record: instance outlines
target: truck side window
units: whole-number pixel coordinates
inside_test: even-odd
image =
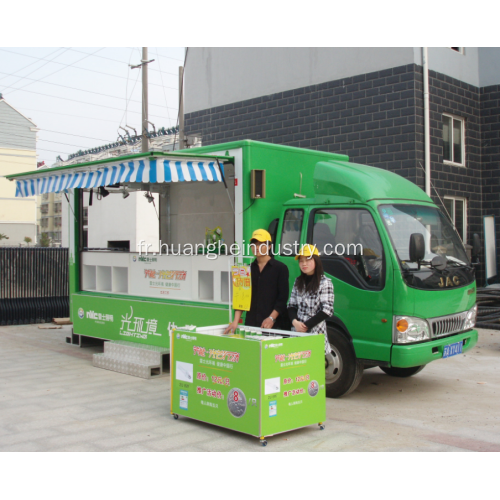
[[[282,230],[281,241],[280,255],[289,256],[294,255],[298,252],[299,248],[304,212],[302,209],[288,209],[285,213]]]
[[[314,213],[312,232],[308,235],[312,243],[316,245],[324,263],[325,271],[342,280],[359,287],[383,288],[383,249],[379,234],[372,216],[367,210],[359,209],[318,209]]]

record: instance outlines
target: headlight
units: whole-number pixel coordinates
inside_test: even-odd
[[[474,328],[476,322],[477,310],[477,305],[474,305],[474,307],[470,309],[467,313],[465,321],[464,328],[465,330],[469,329]]]
[[[400,316],[395,316],[394,321],[394,331],[393,333],[394,343],[407,343],[421,341],[430,339],[430,331],[428,321],[416,317]]]

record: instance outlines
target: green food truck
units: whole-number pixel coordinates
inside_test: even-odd
[[[230,267],[234,262],[234,251],[246,249],[253,230],[266,227],[273,237],[275,257],[290,267],[290,288],[299,272],[294,256],[298,244],[311,243],[318,247],[326,274],[332,279],[335,292],[334,315],[328,323],[328,333],[333,352],[326,362],[326,394],[335,398],[355,390],[366,368],[379,366],[388,375],[404,377],[418,373],[431,361],[463,353],[477,343],[475,270],[453,225],[425,193],[413,183],[389,171],[349,162],[348,156],[246,140],[167,153],[153,152],[131,155],[8,176],[17,183],[17,196],[30,196],[53,192],[65,192],[69,199],[70,313],[74,331],[72,339],[95,338],[168,350],[172,326],[227,324],[231,316],[231,290]],[[150,242],[131,242],[129,248],[114,248],[112,241],[104,249],[90,246],[83,220],[84,201],[95,192],[94,206],[128,202],[128,193],[145,192],[147,199],[158,200],[157,231]],[[480,251],[475,246],[472,257]]]

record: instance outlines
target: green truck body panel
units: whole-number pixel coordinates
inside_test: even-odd
[[[417,186],[411,182],[392,172],[364,165],[356,164],[345,161],[329,161],[327,162],[319,162],[316,166],[314,176],[314,188],[317,199],[322,200],[327,198],[338,203],[345,199],[349,199],[365,203],[371,200],[410,200],[421,202],[433,203],[431,199]]]
[[[169,335],[169,326],[174,324],[204,326],[228,323],[228,307],[187,302],[168,301],[148,298],[99,294],[88,292],[72,294],[70,301],[70,311],[75,333],[86,336],[109,340],[125,340],[138,343],[163,347],[168,347],[170,342]]]
[[[442,355],[442,346],[468,337],[463,350],[470,349],[476,342],[478,332],[472,331],[413,345],[393,345],[393,315],[408,315],[426,319],[470,310],[476,301],[475,283],[439,290],[420,290],[407,286],[402,277],[400,265],[378,210],[380,204],[399,203],[433,206],[432,200],[419,188],[409,181],[393,173],[372,167],[350,163],[347,156],[251,141],[239,141],[176,152],[180,156],[205,155],[230,158],[240,148],[242,161],[242,178],[237,180],[243,184],[243,240],[248,243],[254,228],[267,228],[274,219],[280,219],[277,232],[279,244],[285,210],[301,207],[305,212],[300,243],[307,243],[307,228],[311,211],[319,207],[348,208],[363,208],[371,213],[380,236],[385,256],[385,284],[381,290],[362,290],[331,276],[335,290],[335,315],[345,326],[351,338],[357,357],[398,367],[408,367],[427,363]],[[125,338],[118,333],[132,313],[133,319],[156,320],[159,336],[147,333],[145,337],[127,338],[127,340],[165,346],[169,345],[168,324],[193,324],[199,326],[226,323],[228,319],[227,305],[182,302],[87,292],[80,292],[79,279],[80,262],[78,233],[75,229],[72,234],[74,252],[70,254],[70,309],[75,333],[107,339]],[[266,173],[266,198],[252,200],[250,194],[250,179],[252,169],[264,169]],[[278,256],[290,269],[290,287],[300,272],[294,257]],[[117,316],[112,325],[98,319],[87,320],[87,311]],[[78,193],[75,189],[74,206],[78,208]],[[294,198],[294,193],[300,193],[304,198]],[[438,347],[437,352],[432,352],[432,347]]]

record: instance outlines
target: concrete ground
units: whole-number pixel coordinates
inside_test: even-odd
[[[401,379],[389,377],[377,368],[367,370],[358,389],[349,396],[337,400],[327,399],[326,429],[321,431],[315,426],[268,438],[268,446],[263,449],[255,438],[183,418],[175,421],[169,414],[169,374],[150,381],[92,367],[92,354],[103,348],[79,348],[65,343],[70,327],[54,330],[41,330],[35,325],[0,327],[0,451],[255,451],[259,452],[286,451],[500,451],[500,331],[480,330],[478,345],[466,354],[434,362],[413,378]]]

